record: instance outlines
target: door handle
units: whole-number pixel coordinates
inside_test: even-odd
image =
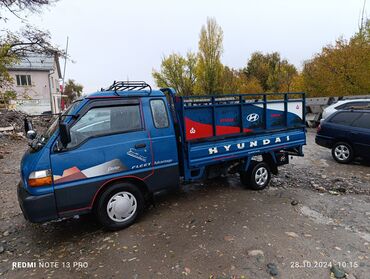
[[[146,147],[146,144],[144,143],[140,143],[135,145],[135,149],[144,148]]]

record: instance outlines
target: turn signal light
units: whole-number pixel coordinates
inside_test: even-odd
[[[51,171],[49,170],[43,170],[39,171],[35,171],[30,174],[29,177],[28,183],[30,187],[36,187],[50,185],[52,184],[52,178]]]

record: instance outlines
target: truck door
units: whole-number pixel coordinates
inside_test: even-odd
[[[168,190],[177,186],[179,181],[179,175],[178,156],[176,136],[174,129],[173,120],[170,116],[165,98],[150,98],[146,104],[147,106],[145,115],[146,119],[146,123],[151,135],[153,159],[154,173],[148,180],[148,184],[153,192],[165,190]]]
[[[370,157],[370,113],[364,112],[364,113],[354,121],[350,130],[350,134],[351,140],[354,144],[355,152],[360,156],[366,157]]]
[[[139,99],[113,100],[101,100],[91,100],[82,110],[78,119],[70,124],[71,141],[65,149],[58,152],[55,147],[58,143],[56,142],[51,155],[51,161],[57,207],[60,215],[66,212],[77,210],[90,209],[95,195],[102,185],[108,181],[123,176],[133,176],[143,179],[152,172],[152,165],[151,146],[148,133],[145,129],[141,106]]]

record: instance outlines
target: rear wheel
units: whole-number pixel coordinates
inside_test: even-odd
[[[131,225],[139,218],[143,211],[145,205],[145,201],[142,193],[134,184],[128,183],[119,183],[108,187],[100,197],[96,206],[96,216],[98,220],[106,229],[113,230],[117,230],[125,228]]]
[[[270,168],[268,164],[264,162],[252,162],[247,172],[242,172],[240,175],[241,183],[247,187],[248,188],[255,190],[261,190],[267,187],[270,181],[271,177],[271,172]]]
[[[344,142],[339,142],[335,144],[332,149],[332,155],[335,160],[339,163],[344,163],[342,164],[350,163],[353,159],[354,156],[352,147],[348,144]]]

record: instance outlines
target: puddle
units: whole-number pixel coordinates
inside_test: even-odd
[[[335,224],[334,220],[331,218],[327,217],[316,211],[311,209],[310,208],[306,206],[302,206],[300,209],[301,213],[306,216],[310,217],[315,223],[322,224],[330,225],[331,224]]]
[[[318,224],[333,225],[335,225],[334,224],[354,233],[368,242],[370,242],[370,234],[368,233],[362,232],[358,230],[352,226],[347,226],[346,224],[336,223],[332,218],[325,216],[319,212],[311,209],[310,208],[306,206],[301,206],[300,210],[302,214],[308,217],[316,223]]]

